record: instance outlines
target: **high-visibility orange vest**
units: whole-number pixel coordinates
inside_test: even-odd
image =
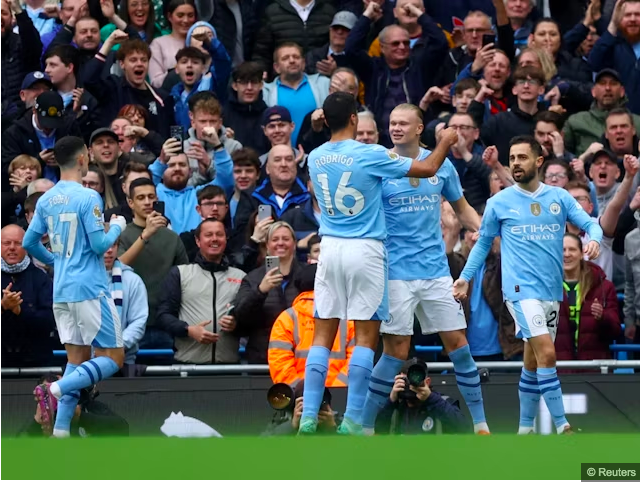
[[[273,325],[270,337],[268,352],[268,362],[271,377],[274,383],[286,383],[294,387],[299,381],[304,379],[306,359],[313,343],[314,329],[314,292],[302,292],[294,301],[292,307],[281,313]],[[353,321],[346,321],[342,320],[330,354],[328,373],[326,381],[326,387],[345,387],[348,383],[348,364],[355,345],[355,330]]]

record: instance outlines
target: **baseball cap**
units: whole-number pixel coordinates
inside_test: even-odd
[[[117,134],[110,129],[108,128],[98,128],[91,133],[89,146],[90,145],[91,146],[96,138],[106,135],[112,137],[117,143],[119,140],[119,138]]]
[[[613,163],[617,165],[619,163],[618,158],[614,153],[607,149],[602,149],[598,151],[592,156],[592,157],[589,164],[591,164],[597,159],[604,156],[605,157]]]
[[[35,84],[39,82],[44,82],[48,83],[51,88],[52,85],[51,80],[47,74],[40,71],[35,71],[26,75],[23,81],[21,86],[21,90],[29,89]]]
[[[352,30],[355,24],[356,24],[357,18],[355,14],[349,11],[340,11],[334,15],[332,22],[330,26],[331,27],[337,26],[341,26],[346,28]]]
[[[41,94],[37,97],[34,108],[37,114],[38,122],[41,128],[48,129],[56,129],[62,125],[64,113],[64,106],[62,98],[57,92],[49,91]]]
[[[598,82],[600,78],[606,75],[613,77],[613,78],[619,82],[622,82],[618,73],[616,70],[610,68],[606,68],[601,70],[596,74],[595,78],[595,82]]]
[[[263,114],[262,119],[262,126],[265,126],[274,121],[280,121],[292,123],[291,115],[288,109],[282,106],[273,106],[266,109]]]

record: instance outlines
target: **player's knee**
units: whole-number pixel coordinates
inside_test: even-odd
[[[314,330],[313,345],[318,346],[323,346],[330,349],[333,346],[339,325],[339,319],[330,319],[328,320],[316,320]]]
[[[463,330],[454,330],[456,331],[441,332],[440,335],[442,341],[447,352],[450,353],[469,344]]]
[[[370,349],[376,351],[378,347],[380,324],[379,322],[371,321],[355,321],[355,342],[357,346],[362,346]]]
[[[537,359],[537,366],[541,368],[550,368],[556,366],[556,357],[555,350],[551,349],[544,349],[539,352],[536,357]]]
[[[96,356],[105,356],[109,358],[117,364],[118,368],[122,368],[124,364],[125,355],[124,348],[120,348],[118,349],[104,349],[100,350],[96,349]]]
[[[383,335],[384,351],[388,355],[401,360],[407,359],[409,353],[411,336],[392,335],[386,334]]]

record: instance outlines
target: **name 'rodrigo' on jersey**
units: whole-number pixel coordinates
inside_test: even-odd
[[[321,210],[320,234],[341,238],[385,240],[387,234],[382,199],[382,179],[387,178],[401,178],[407,174],[412,164],[412,159],[402,157],[379,145],[366,145],[352,139],[338,142],[328,142],[311,152],[308,159],[309,171],[318,203]]]
[[[395,179],[385,179],[383,183],[383,199],[388,235],[385,243],[389,258],[389,280],[414,280],[435,279],[450,275],[441,228],[441,196],[452,202],[458,201],[463,195],[458,173],[452,163],[447,158],[434,176],[426,179],[411,178]],[[423,160],[432,153],[428,150],[421,148],[418,159]]]

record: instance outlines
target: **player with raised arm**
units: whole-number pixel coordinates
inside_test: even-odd
[[[387,260],[383,241],[387,236],[382,201],[382,179],[408,176],[418,178],[432,177],[441,166],[450,148],[457,140],[455,129],[444,130],[441,144],[424,160],[411,160],[381,146],[361,144],[355,141],[358,119],[355,98],[350,94],[338,92],[328,96],[323,105],[325,121],[331,132],[331,140],[309,154],[308,164],[310,176],[321,211],[320,230],[322,240],[315,286],[315,303],[316,315],[314,341],[306,362],[303,412],[298,433],[314,433],[324,390],[330,351],[335,339],[340,319],[354,320],[356,328],[356,344],[349,365],[347,406],[343,422],[338,429],[339,434],[360,434],[362,427],[362,410],[367,392],[379,335],[380,321],[388,319]]]
[[[479,375],[465,335],[466,321],[462,305],[452,297],[452,279],[445,250],[441,226],[441,196],[450,202],[464,228],[475,233],[480,228],[480,217],[465,199],[458,174],[453,164],[447,158],[435,175],[423,181],[417,178],[385,179],[382,194],[388,235],[385,244],[389,258],[389,298],[390,318],[382,323],[380,331],[383,335],[384,352],[373,370],[363,412],[363,432],[373,435],[377,413],[387,404],[394,381],[408,355],[414,323],[414,313],[420,323],[423,334],[439,333],[446,350],[453,363],[459,389],[471,413],[476,434],[490,434],[486,421]],[[394,145],[393,152],[403,157],[426,159],[431,152],[420,146],[420,137],[424,128],[422,112],[416,105],[400,104],[391,112],[389,120],[389,134]],[[467,142],[461,135],[460,142]]]
[[[67,135],[54,145],[54,155],[61,171],[60,181],[38,200],[34,215],[23,241],[24,248],[39,261],[54,266],[53,310],[61,342],[65,344],[68,362],[63,377],[52,384],[46,383],[37,387],[34,392],[43,414],[43,426],[56,437],[69,437],[71,423],[79,397],[80,390],[111,376],[123,365],[124,353],[120,321],[109,290],[109,284],[102,256],[116,240],[127,223],[122,216],[112,216],[109,234],[104,231],[102,198],[94,190],[82,187],[81,181],[88,171],[89,155],[83,139]],[[51,253],[40,243],[44,233],[50,238]],[[95,350],[95,359],[90,359],[92,346]],[[55,427],[52,426],[56,406]]]
[[[565,416],[561,388],[556,369],[556,357],[554,343],[557,329],[559,303],[563,298],[563,239],[567,221],[588,233],[590,240],[584,250],[589,259],[597,258],[603,233],[600,227],[564,189],[543,184],[539,181],[538,170],[544,161],[541,146],[532,136],[519,136],[511,139],[509,158],[511,173],[516,184],[505,189],[489,199],[482,221],[479,237],[458,280],[454,284],[454,297],[460,300],[466,298],[470,280],[486,257],[496,236],[501,236],[502,290],[507,307],[515,322],[516,335],[525,340],[524,361],[519,387],[520,407],[519,435],[534,432],[533,424],[541,394],[551,414],[558,433],[571,433],[571,428]]]

